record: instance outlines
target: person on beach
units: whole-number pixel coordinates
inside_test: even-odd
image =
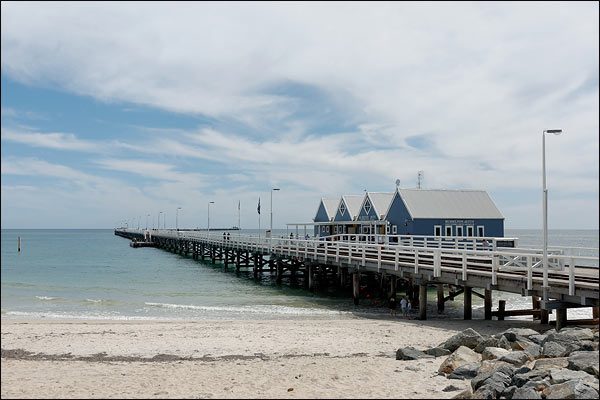
[[[396,300],[395,296],[391,296],[389,300],[390,315],[393,317],[396,316],[396,306],[397,308]]]
[[[408,299],[406,307],[406,313],[409,319],[410,319],[410,315],[412,307],[412,303],[411,303],[410,299]]]
[[[405,297],[402,297],[400,304],[401,308],[402,316],[405,317],[407,316],[406,311],[407,313],[407,301]]]

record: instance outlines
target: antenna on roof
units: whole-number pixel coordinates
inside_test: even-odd
[[[421,183],[424,177],[424,172],[423,170],[419,170],[418,172],[417,183],[417,188],[420,189],[421,189]]]
[[[400,185],[400,181],[401,183],[400,179],[396,179],[395,184],[396,184],[396,188],[398,189]]]

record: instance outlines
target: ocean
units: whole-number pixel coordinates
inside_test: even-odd
[[[232,319],[343,318],[364,314],[386,314],[388,309],[366,300],[355,308],[348,292],[324,291],[312,293],[299,286],[277,285],[271,277],[265,276],[257,282],[247,273],[223,272],[220,265],[213,265],[154,248],[131,248],[127,240],[114,235],[113,230],[3,230],[1,234],[1,312],[3,317],[18,318],[119,319],[125,320]],[[549,230],[549,246],[572,246],[598,249],[598,230]],[[518,237],[520,247],[540,247],[542,233],[538,230],[506,230],[505,236]],[[494,292],[494,306],[499,299],[507,299],[507,309],[531,307],[531,299],[512,293]],[[462,316],[461,301],[458,297],[455,301],[447,302],[445,316]],[[591,308],[569,310],[569,318],[591,317]],[[483,301],[473,296],[474,318],[483,317]],[[430,315],[436,315],[434,292],[430,296]],[[21,237],[21,252],[17,251],[17,237]],[[274,235],[286,235],[286,230],[274,231]]]

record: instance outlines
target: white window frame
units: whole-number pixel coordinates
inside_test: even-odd
[[[438,237],[442,236],[442,226],[440,225],[434,225],[434,236]]]
[[[452,233],[452,225],[445,225],[445,229],[444,230],[445,236],[451,236],[449,237],[453,236]],[[451,233],[449,234],[448,235],[448,230]]]
[[[465,236],[464,235],[464,231],[463,226],[459,225],[457,225],[456,224],[455,229],[456,236],[461,237]]]
[[[362,225],[361,228],[361,233],[364,234],[370,234],[370,232],[369,225]]]
[[[485,237],[485,226],[481,225],[478,225],[477,228],[477,236],[481,237]],[[481,235],[479,234],[481,231]]]
[[[386,234],[390,234],[390,225],[388,224],[386,224]]]
[[[469,225],[467,226],[466,227],[467,237],[473,237],[474,235],[474,227],[473,225]]]
[[[367,215],[368,215],[371,209],[372,209],[372,205],[369,200],[370,199],[367,199],[364,204],[363,208]],[[368,204],[369,208],[367,210],[367,206]]]
[[[392,225],[392,234],[395,235],[397,234],[397,225]]]

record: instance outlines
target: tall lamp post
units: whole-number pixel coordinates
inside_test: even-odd
[[[164,212],[163,221],[163,227],[166,231],[166,212]]]
[[[146,230],[148,230],[148,217],[150,216],[149,212],[147,215],[146,213]]]
[[[176,231],[178,231],[178,211],[182,209],[182,207],[177,207],[176,212]]]
[[[164,212],[160,211],[159,211],[158,215],[158,219],[157,230],[160,230],[160,215]]]
[[[543,181],[543,286],[542,290],[543,294],[543,300],[548,301],[548,293],[549,289],[548,284],[548,238],[547,215],[548,191],[546,184],[546,172],[545,149],[545,141],[546,133],[551,133],[555,135],[559,135],[562,133],[562,129],[552,129],[548,130],[544,130],[542,137],[542,153]]]
[[[271,238],[273,234],[273,210],[272,206],[273,202],[273,193],[274,191],[278,191],[281,189],[277,188],[272,188],[271,192],[270,201],[270,224]]]
[[[207,235],[211,234],[210,233],[210,204],[214,204],[214,201],[209,201],[207,205],[208,213],[207,212],[208,217],[207,226]]]

